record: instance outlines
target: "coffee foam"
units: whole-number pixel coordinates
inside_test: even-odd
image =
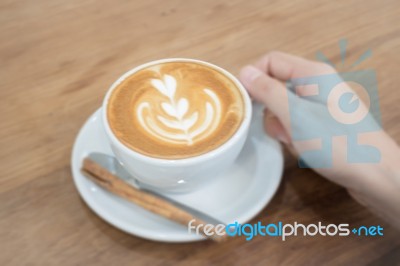
[[[185,62],[170,62],[148,67],[133,74],[120,83],[112,93],[107,106],[107,115],[110,126],[113,132],[121,142],[133,150],[152,157],[174,159],[196,156],[216,148],[228,140],[236,131],[242,122],[244,113],[244,103],[240,92],[234,82],[217,70],[199,63]]]

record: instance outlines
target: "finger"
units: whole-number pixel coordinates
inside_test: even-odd
[[[255,64],[260,70],[274,78],[284,81],[289,81],[287,84],[289,89],[294,92],[294,94],[315,102],[324,102],[325,101],[321,94],[317,83],[313,78],[323,75],[336,73],[335,69],[331,66],[327,64],[315,61],[308,60],[300,57],[280,52],[271,52],[264,56]],[[301,82],[305,84],[298,84],[298,79],[296,83],[296,78],[305,78],[307,79]],[[307,78],[310,78],[308,81]]]
[[[273,77],[282,81],[287,81],[294,78],[303,77],[307,77],[326,74],[335,73],[335,69],[331,66],[325,63],[314,61],[308,60],[303,58],[288,54],[274,51],[267,54],[260,59],[255,65],[259,69],[265,73]]]
[[[291,154],[296,158],[298,158],[298,153],[294,147],[290,137],[289,135],[283,126],[279,119],[266,109],[264,111],[264,126],[266,131],[271,137],[276,139],[282,142],[290,153]]]
[[[289,135],[286,131],[286,130],[278,118],[271,113],[265,110],[264,113],[264,126],[265,130],[271,137],[276,139],[288,145],[291,141]]]
[[[246,66],[241,70],[240,75],[240,79],[248,91],[251,96],[257,101],[262,103],[278,117],[282,122],[286,129],[290,132],[289,127],[290,129],[289,120],[288,97],[295,97],[291,92],[286,90],[285,86],[277,80],[270,77],[261,71],[257,68],[253,66]]]

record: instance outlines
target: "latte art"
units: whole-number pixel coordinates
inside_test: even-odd
[[[205,138],[217,127],[221,117],[221,103],[217,95],[210,89],[204,88],[202,93],[207,94],[210,100],[205,102],[203,110],[199,110],[189,114],[188,113],[190,102],[184,97],[177,99],[175,98],[177,84],[175,77],[165,74],[163,80],[157,79],[151,80],[151,84],[158,90],[158,92],[166,97],[168,101],[162,101],[161,104],[164,114],[151,114],[151,105],[148,101],[140,103],[137,109],[137,117],[142,127],[155,136],[175,143],[186,143],[192,146],[194,137],[199,140]],[[199,120],[199,111],[204,113],[204,119]],[[149,116],[144,116],[144,109],[149,109]],[[176,130],[181,131],[176,134]]]
[[[234,82],[214,68],[199,63],[189,62],[171,62],[146,67],[130,75],[113,90],[107,106],[107,117],[111,128],[116,137],[130,149],[152,157],[174,159],[185,158],[200,155],[218,147],[227,141],[238,129],[243,119],[244,113],[244,103],[241,93]]]

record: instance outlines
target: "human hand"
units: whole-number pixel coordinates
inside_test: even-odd
[[[366,124],[377,129],[369,133],[357,134],[350,121],[345,121],[348,117],[342,112],[337,104],[338,100],[335,96],[324,99],[318,96],[318,88],[293,84],[293,88],[289,89],[281,83],[303,78],[328,75],[341,79],[335,69],[327,64],[312,61],[279,52],[272,52],[261,58],[255,65],[244,67],[240,74],[240,79],[253,99],[264,104],[267,111],[265,117],[265,128],[268,134],[284,143],[299,154],[305,163],[326,178],[347,188],[357,200],[379,212],[389,220],[400,220],[400,183],[399,158],[400,152],[396,143],[377,124],[366,105],[360,101],[359,112],[351,119],[364,119]],[[341,92],[355,94],[363,92],[350,87],[348,83],[341,82]],[[309,141],[309,136],[320,136],[314,141]],[[328,144],[323,142],[323,137],[328,137]],[[314,96],[307,99],[310,94]],[[352,162],[348,162],[349,157]]]

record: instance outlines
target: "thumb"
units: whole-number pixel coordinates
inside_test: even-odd
[[[283,84],[277,80],[267,75],[257,68],[249,65],[244,67],[241,71],[239,77],[241,81],[246,88],[248,92],[256,101],[261,103],[265,105],[270,111],[276,115],[288,131],[290,129],[289,120],[289,107],[288,96],[290,97],[291,92],[287,90]]]

